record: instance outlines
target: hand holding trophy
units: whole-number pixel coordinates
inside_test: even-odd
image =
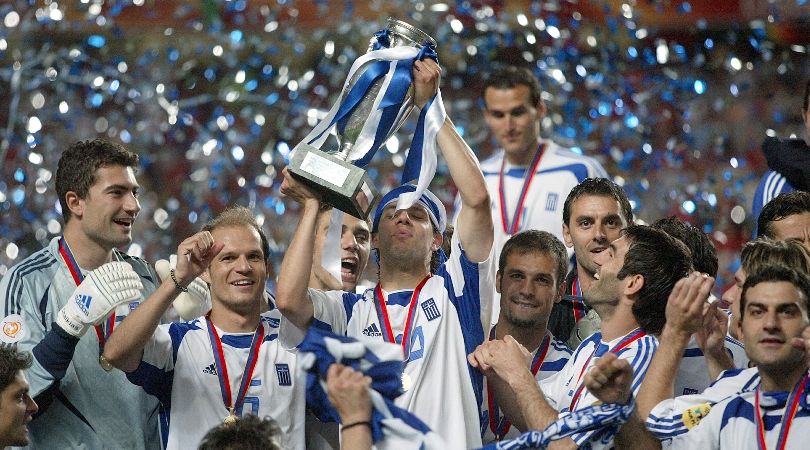
[[[426,58],[437,59],[434,40],[424,32],[404,22],[388,18],[385,29],[375,34],[368,52],[356,60],[352,66],[340,96],[327,115],[295,149],[288,169],[291,174],[311,188],[319,192],[324,202],[361,219],[365,219],[378,201],[380,195],[363,167],[369,163],[376,152],[401,126],[415,106],[415,101],[424,102],[424,98],[416,99],[412,72],[415,62]],[[403,172],[402,184],[417,180],[417,191],[398,206],[408,208],[426,188],[435,174],[436,164],[435,137],[446,116],[438,89],[435,95],[424,103]],[[320,150],[334,127],[340,148],[329,151]]]

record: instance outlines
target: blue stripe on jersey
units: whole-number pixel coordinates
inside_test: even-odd
[[[546,174],[561,171],[565,171],[573,173],[579,182],[588,177],[588,167],[582,163],[577,163],[564,166],[561,166],[543,170],[538,170],[535,174]],[[504,172],[507,177],[523,178],[527,169],[526,167],[514,167]],[[484,171],[483,176],[499,176],[500,171]]]
[[[363,298],[365,294],[357,294],[348,292],[344,292],[342,297],[343,301],[343,304],[346,316],[346,323],[348,324],[352,316],[352,311],[355,304]],[[324,328],[332,332],[330,325],[329,328]],[[370,288],[366,291],[371,290]]]
[[[196,319],[192,321],[184,323],[180,322],[170,324],[168,332],[172,341],[173,361],[176,362],[179,347],[186,333],[193,330],[197,330],[202,329],[198,326],[200,319]]]
[[[559,359],[555,361],[550,361],[542,363],[540,370],[542,372],[558,372],[567,364],[568,360],[567,358],[562,358],[564,359]]]
[[[449,300],[453,305],[457,313],[461,328],[466,353],[470,354],[486,339],[481,319],[480,293],[478,264],[469,260],[460,244],[454,250],[458,255],[464,281],[463,291],[457,296],[454,290],[453,282],[447,271],[446,263],[441,265],[436,273],[443,277]],[[483,374],[468,363],[467,367],[476,397],[477,404],[481,406],[483,398]]]
[[[143,388],[145,392],[156,397],[164,407],[171,408],[171,396],[173,381],[174,370],[165,371],[142,360],[138,367],[135,371],[126,374],[127,378],[130,382]]]
[[[727,425],[729,420],[733,418],[738,419],[745,419],[751,421],[753,424],[754,418],[753,419],[754,410],[753,405],[745,401],[742,397],[738,396],[730,400],[724,409],[720,429],[722,429]]]
[[[36,253],[12,269],[9,275],[11,277],[7,287],[5,302],[6,315],[15,314],[21,314],[21,310],[20,301],[22,297],[23,281],[29,273],[48,268],[58,263],[49,250],[45,248]],[[47,290],[50,286],[50,284],[44,288]]]
[[[386,305],[409,306],[413,290],[406,291],[390,292],[386,300]]]
[[[241,349],[250,348],[251,344],[253,341],[254,334],[244,335],[234,335],[222,334],[221,337],[221,342],[233,348],[239,348]]]
[[[49,287],[44,290],[42,298],[40,300],[38,309],[40,314],[40,321],[43,326],[43,328],[47,329],[46,316],[47,311],[48,307],[48,301],[49,297],[50,285],[47,286]]]

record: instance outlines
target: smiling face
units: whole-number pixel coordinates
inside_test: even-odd
[[[783,281],[757,283],[746,290],[741,326],[747,356],[760,368],[775,373],[790,371],[803,362],[805,356],[804,352],[791,345],[791,338],[799,337],[808,324],[808,312],[806,308],[806,301],[799,290],[792,283]]]
[[[501,147],[503,148],[509,161],[514,164],[527,164],[536,150],[540,134],[540,122],[545,114],[545,104],[541,101],[538,105],[532,104],[529,86],[519,84],[512,88],[500,89],[493,87],[487,88],[484,94],[485,107],[484,112],[485,121]]]
[[[29,386],[22,370],[18,371],[11,384],[0,392],[0,448],[7,446],[26,446],[29,442],[27,424],[32,420],[32,416],[37,412],[38,406],[29,395]]]
[[[627,221],[622,215],[619,202],[612,197],[599,195],[583,195],[571,203],[571,212],[568,224],[563,224],[563,235],[566,246],[574,248],[577,264],[587,274],[592,276],[600,269],[595,256],[606,250],[611,242],[619,238],[622,229],[627,226]]]
[[[431,254],[440,247],[442,240],[441,234],[434,233],[433,226],[427,211],[423,206],[416,204],[405,210],[396,211],[395,201],[384,208],[379,223],[377,231],[372,237],[372,247],[379,249],[381,260],[390,261],[404,267],[411,267],[417,264],[424,264],[425,268],[429,270]]]
[[[557,278],[558,265],[551,253],[534,251],[520,252],[516,250],[510,253],[507,257],[503,272],[496,275],[496,283],[497,291],[500,295],[500,321],[505,320],[514,326],[524,328],[546,327],[553,304],[560,300],[560,282]]]
[[[140,209],[140,205],[137,196],[139,187],[132,168],[118,165],[97,168],[95,175],[95,183],[91,185],[85,198],[81,200],[73,191],[66,194],[67,202],[72,214],[69,222],[78,221],[81,230],[89,239],[108,250],[122,245],[129,244],[132,240],[131,232],[133,223]]]
[[[340,245],[341,249],[341,274],[342,290],[349,292],[354,292],[367,265],[371,246],[371,240],[368,222],[354,217],[348,214],[343,214]],[[316,232],[313,256],[313,264],[319,266],[322,262],[323,248],[327,236],[330,223],[331,213],[327,212],[319,215]],[[325,271],[313,271],[316,277],[328,276]],[[332,284],[325,280],[320,280],[322,285],[327,286]]]
[[[618,274],[624,266],[625,256],[629,248],[629,240],[623,236],[610,243],[606,250],[597,254],[595,263],[599,265],[598,278],[589,291],[584,293],[586,302],[592,307],[596,308],[601,305],[616,306],[621,298],[623,287],[623,282],[618,278]]]
[[[214,241],[224,245],[222,251],[216,256],[203,276],[204,280],[209,283],[210,287],[213,308],[222,307],[241,313],[253,312],[261,303],[264,295],[265,283],[267,279],[267,266],[262,250],[261,239],[257,231],[248,225],[229,225],[215,228],[211,231]]]

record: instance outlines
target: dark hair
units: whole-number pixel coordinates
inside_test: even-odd
[[[803,100],[803,111],[807,112],[808,110],[808,103],[810,100],[810,80],[808,80],[806,84]]]
[[[261,242],[262,251],[265,262],[269,261],[270,248],[266,236],[257,222],[251,210],[243,206],[236,205],[228,208],[223,211],[213,219],[206,223],[201,231],[212,231],[218,228],[232,226],[243,226],[255,229],[259,235]]]
[[[32,364],[32,358],[30,353],[18,351],[14,345],[6,345],[0,344],[0,392],[6,389],[13,381],[19,371],[29,369]]]
[[[276,422],[269,417],[262,419],[254,415],[245,415],[238,419],[235,424],[221,424],[209,430],[203,438],[199,446],[199,450],[281,450],[279,440],[282,432]]]
[[[622,279],[629,275],[642,275],[644,281],[632,308],[633,315],[640,326],[651,334],[660,334],[666,321],[665,310],[669,294],[678,280],[688,275],[691,269],[691,260],[688,249],[683,243],[662,231],[649,226],[632,225],[623,230],[623,235],[628,241],[629,247],[625,257],[623,266],[616,277]]]
[[[747,274],[751,274],[761,271],[763,267],[770,266],[784,266],[803,273],[810,273],[810,252],[801,244],[794,240],[782,241],[778,241],[765,237],[760,237],[745,244],[742,248],[740,258],[743,271]]]
[[[61,154],[56,174],[56,189],[65,223],[70,219],[71,213],[66,201],[66,194],[73,191],[81,199],[87,198],[90,187],[96,182],[96,172],[99,168],[117,165],[137,169],[139,161],[138,155],[127,150],[119,144],[99,139],[79,141],[72,144]]]
[[[765,205],[761,211],[757,221],[758,236],[766,236],[771,238],[775,238],[772,226],[773,222],[779,221],[789,216],[806,212],[810,212],[810,192],[798,191],[783,193],[774,198]]]
[[[586,178],[570,191],[564,203],[563,212],[563,223],[570,226],[570,222],[571,207],[572,203],[579,198],[586,195],[611,197],[616,200],[619,204],[623,215],[628,224],[632,224],[634,219],[631,205],[623,189],[607,178]]]
[[[759,271],[753,273],[747,276],[742,289],[740,306],[741,316],[744,316],[746,300],[746,295],[749,289],[760,283],[767,282],[786,282],[790,283],[802,293],[806,311],[810,311],[810,279],[808,275],[784,266],[779,265],[763,266]]]
[[[553,257],[557,266],[556,275],[556,283],[555,288],[559,288],[564,281],[566,276],[568,263],[567,252],[562,242],[555,236],[549,232],[537,230],[525,230],[514,235],[507,240],[502,249],[500,254],[498,266],[498,273],[502,275],[505,267],[508,256],[513,253],[525,254],[530,253],[542,253],[547,254]]]
[[[530,91],[530,99],[532,106],[538,105],[542,99],[542,88],[538,80],[529,69],[520,67],[508,66],[496,70],[490,73],[488,77],[485,79],[482,91],[482,97],[485,97],[486,90],[489,88],[500,89],[512,89],[520,85],[524,85],[528,87]]]
[[[705,273],[715,278],[718,270],[718,262],[717,251],[705,233],[696,227],[680,220],[674,216],[669,217],[660,219],[653,223],[652,227],[663,231],[684,243],[690,252],[692,265],[695,270]]]

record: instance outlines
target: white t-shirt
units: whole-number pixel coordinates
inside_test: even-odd
[[[704,391],[713,382],[709,375],[708,366],[702,351],[698,346],[694,336],[693,335],[684,353],[675,381],[674,390],[675,395],[684,395],[697,394]],[[727,335],[724,342],[726,350],[731,357],[735,368],[747,368],[749,361],[742,343]]]
[[[490,320],[489,316],[492,287],[495,272],[492,254],[485,262],[475,263],[467,259],[455,233],[452,241],[453,249],[449,258],[423,286],[414,309],[411,336],[411,349],[404,371],[411,384],[408,390],[395,401],[396,405],[413,413],[447,442],[450,448],[464,449],[481,447],[480,422],[480,409],[483,393],[483,376],[468,364],[467,355],[485,340]],[[313,326],[323,326],[338,334],[344,334],[361,340],[382,340],[385,326],[378,314],[372,288],[360,294],[337,291],[326,292],[310,289],[309,294],[314,306]],[[387,309],[394,336],[401,343],[412,290],[385,293]],[[291,336],[301,331],[285,322],[282,327],[285,343],[295,344],[296,338]]]
[[[601,332],[597,332],[582,342],[564,368],[556,375],[539,382],[540,387],[551,407],[562,413],[572,410],[580,409],[593,404],[598,401],[584,386],[584,376],[588,369],[592,367],[598,357],[610,351],[616,353],[619,359],[626,359],[630,364],[634,373],[632,385],[633,396],[637,394],[658,344],[656,337],[645,334],[639,328],[626,335],[605,343],[601,339]],[[618,427],[612,426],[607,428],[573,435],[572,439],[582,448],[591,449],[612,449],[614,436],[618,431]]]
[[[208,430],[222,423],[229,412],[224,403],[206,319],[202,317],[186,323],[175,323],[159,326],[144,349],[143,359],[137,370],[128,375],[130,381],[143,387],[145,391],[157,397],[170,411],[167,450],[196,448]],[[283,434],[283,448],[304,449],[304,416],[305,406],[304,383],[297,380],[296,353],[283,349],[278,340],[280,316],[276,309],[262,314],[265,338],[260,348],[257,361],[243,405],[235,411],[235,415],[254,414],[260,417],[269,416],[277,422]],[[226,362],[232,396],[235,398],[240,386],[254,333],[230,334],[217,330],[222,342],[222,348]]]

